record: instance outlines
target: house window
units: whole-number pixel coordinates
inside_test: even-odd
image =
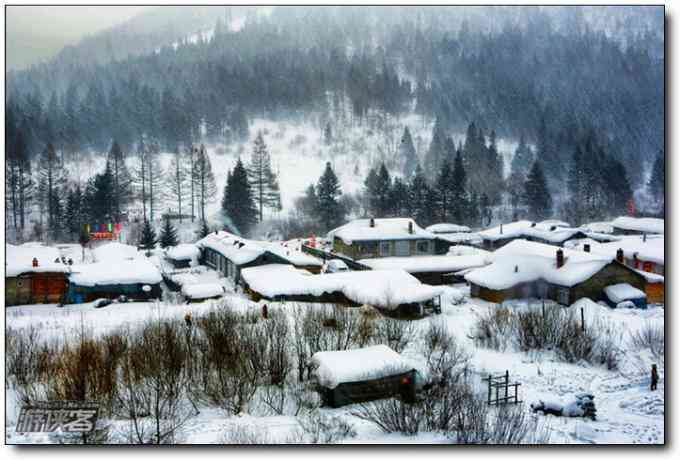
[[[418,241],[416,245],[417,253],[421,253],[429,254],[430,252],[430,241],[424,240],[426,241]]]
[[[557,299],[558,303],[565,305],[569,305],[569,289],[567,288],[558,288],[557,291]]]
[[[542,282],[537,285],[537,292],[538,298],[542,299],[546,299],[548,296],[548,284],[544,282]]]
[[[475,284],[471,284],[470,288],[470,292],[471,296],[478,297],[479,297],[480,291],[480,286]]]
[[[381,256],[385,257],[390,255],[390,242],[380,242],[379,247]]]
[[[652,272],[653,270],[653,264],[650,262],[644,262],[643,267],[643,271],[648,272]]]

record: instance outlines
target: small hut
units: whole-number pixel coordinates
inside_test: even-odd
[[[351,404],[393,397],[398,397],[411,403],[416,398],[417,372],[413,366],[400,355],[390,348],[384,345],[378,345],[359,349],[316,352],[311,359],[313,374],[318,390],[325,405],[335,408]]]
[[[200,250],[195,244],[181,244],[171,247],[166,250],[165,257],[170,264],[176,269],[187,268],[197,264],[200,256]]]

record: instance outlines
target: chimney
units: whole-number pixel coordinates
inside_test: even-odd
[[[642,241],[645,242],[647,241],[647,234],[645,233],[643,233],[643,237]]]
[[[32,261],[32,266],[34,267],[38,267],[39,265],[38,259],[34,257]]]
[[[515,271],[514,269],[515,273],[518,273],[519,270],[518,265],[515,265]]]
[[[408,226],[408,230],[409,234],[414,234],[414,226],[412,221],[409,221]]]
[[[503,224],[500,224],[500,233],[502,236],[503,232]]]
[[[555,231],[557,227],[554,225],[550,227],[550,231]]]
[[[587,244],[587,243],[583,245],[583,248],[584,252],[590,253],[591,252],[590,249],[591,249],[590,244]]]
[[[375,222],[374,218],[370,218],[369,225],[369,227],[374,228],[375,226]]]
[[[564,254],[562,249],[558,249],[556,252],[556,266],[558,269],[562,267],[564,264]]]
[[[624,252],[622,248],[619,248],[617,251],[616,256],[616,260],[621,263],[624,263]]]
[[[536,223],[534,222],[532,222],[531,225],[532,228],[536,227]]]

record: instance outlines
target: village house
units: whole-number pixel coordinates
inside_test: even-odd
[[[19,246],[6,244],[5,297],[6,305],[16,305],[50,303],[64,303],[69,284],[68,277],[70,266],[62,259],[58,249],[35,243],[29,243]]]
[[[244,268],[241,273],[245,292],[255,301],[261,300],[305,302],[318,303],[333,303],[352,307],[370,305],[389,315],[405,317],[410,316],[423,316],[428,307],[438,311],[440,298],[443,288],[423,284],[414,277],[402,270],[383,270],[351,271],[315,275],[305,270],[299,269],[291,265],[271,264],[255,267]]]
[[[471,232],[470,228],[466,226],[448,223],[440,223],[429,226],[425,230],[435,235],[437,239],[435,253],[440,254],[445,253],[446,249],[441,248],[447,248],[452,245],[458,245],[462,244],[467,245],[481,245],[482,241],[478,234],[475,232]]]
[[[611,223],[614,235],[631,235],[654,234],[664,234],[665,224],[664,219],[654,218],[638,218],[626,216],[615,218]]]
[[[622,263],[635,270],[646,279],[645,292],[650,303],[665,303],[665,263],[665,239],[663,235],[645,235],[639,236],[625,236],[614,242],[600,244],[594,243],[586,243],[580,244],[576,248],[581,250],[614,257]]]
[[[637,289],[644,291],[646,281],[642,275],[610,256],[560,248],[549,245],[517,239],[497,250],[493,255],[493,262],[488,266],[471,271],[464,278],[469,282],[471,295],[492,302],[499,303],[509,299],[535,298],[550,299],[564,305],[570,305],[581,298],[586,297],[595,301],[606,300],[605,288],[611,285],[626,283]]]
[[[355,260],[382,257],[405,257],[437,254],[438,247],[436,242],[437,238],[434,234],[419,227],[413,219],[407,218],[391,218],[377,219],[371,218],[354,220],[329,232],[327,238],[332,244],[333,252],[341,254]],[[441,253],[445,253],[450,243],[440,248]]]
[[[490,253],[482,249],[460,245],[451,247],[448,254],[440,255],[409,257],[390,257],[384,258],[362,259],[357,262],[375,270],[391,270],[400,269],[405,271],[413,276],[423,283],[431,285],[447,285],[459,281],[464,281],[463,276],[467,271],[487,265],[490,261]]]
[[[89,302],[101,298],[115,299],[122,298],[129,300],[143,300],[160,299],[162,295],[160,283],[162,279],[160,272],[146,257],[141,256],[130,259],[111,259],[90,264],[74,265],[69,276],[70,283],[68,293],[69,303],[80,303]]]
[[[415,402],[418,373],[412,364],[392,349],[383,344],[359,349],[317,352],[311,357],[312,375],[324,405],[336,408],[346,405],[393,397],[397,397],[407,402]]]
[[[502,247],[512,241],[518,239],[522,239],[560,247],[564,247],[565,243],[569,241],[588,238],[598,241],[612,241],[614,238],[609,235],[592,232],[587,232],[582,229],[569,227],[566,223],[554,220],[548,220],[538,223],[524,220],[502,225],[478,232],[482,242],[482,248],[489,250],[494,250]]]
[[[235,285],[241,283],[241,273],[244,268],[273,264],[289,264],[295,267],[307,270],[314,273],[319,273],[323,263],[318,259],[295,249],[285,247],[277,243],[248,240],[224,231],[218,231],[210,234],[196,243],[201,252],[199,262],[219,272],[224,276],[232,280]]]

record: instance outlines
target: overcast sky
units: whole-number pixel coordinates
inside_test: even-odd
[[[123,22],[142,11],[154,7],[144,6],[6,6],[6,56],[8,69],[22,68],[50,57],[54,55],[66,45],[75,43],[84,36]]]

